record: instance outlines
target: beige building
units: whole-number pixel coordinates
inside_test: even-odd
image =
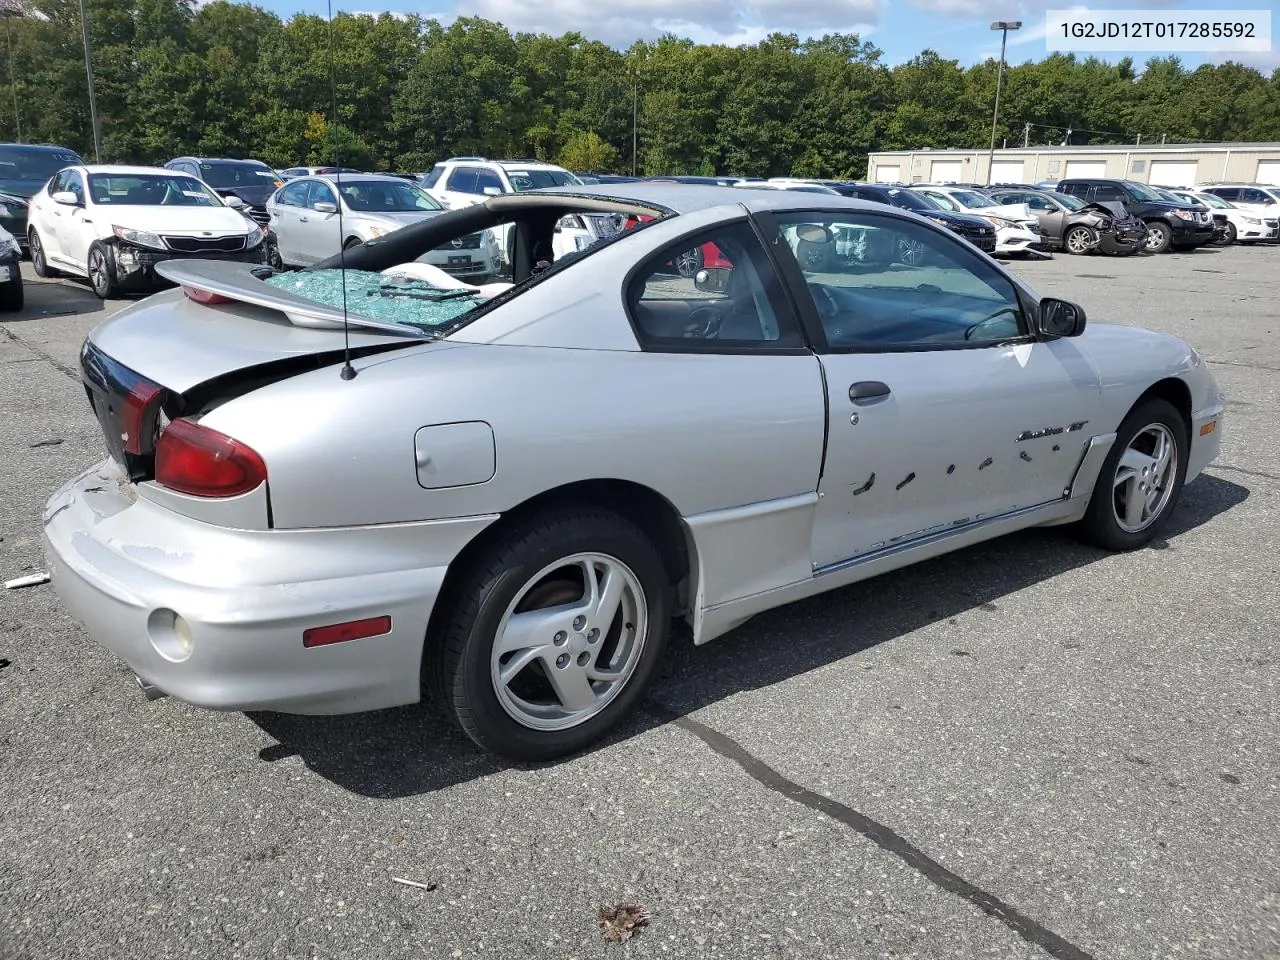
[[[1218,143],[1153,145],[1036,147],[996,149],[991,167],[992,178],[988,179],[988,150],[931,149],[869,153],[868,181],[891,183],[944,182],[975,183],[1032,183],[1076,177],[1102,177],[1128,179],[1157,185],[1186,187],[1214,181],[1237,181],[1280,185],[1280,143]]]

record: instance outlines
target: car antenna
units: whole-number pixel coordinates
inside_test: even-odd
[[[332,0],[327,0],[328,18],[329,58],[329,76],[331,91],[332,121],[335,131],[333,142],[338,225],[340,242],[344,236],[342,221],[341,166],[336,129],[338,121],[336,87],[334,76],[334,53]],[[356,372],[351,363],[345,261],[346,247],[344,241],[340,249],[340,278],[342,293],[343,330],[344,338],[344,363],[339,375],[344,380],[355,379]]]

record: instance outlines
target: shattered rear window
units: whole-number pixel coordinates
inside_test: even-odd
[[[483,300],[470,289],[444,289],[419,279],[351,269],[326,269],[282,273],[266,278],[265,283],[336,309],[343,308],[343,274],[346,282],[346,308],[351,312],[380,321],[408,325],[428,331],[443,327],[480,304]]]

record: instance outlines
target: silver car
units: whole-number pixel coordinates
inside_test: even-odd
[[[303,267],[372,239],[380,238],[408,225],[439,215],[446,209],[420,186],[396,176],[342,173],[297,177],[275,192],[267,201],[271,263],[277,267]],[[458,277],[481,280],[500,273],[502,259],[492,232],[479,231],[460,237],[455,237],[438,249],[425,252],[420,261],[433,264]]]
[[[434,695],[478,745],[521,761],[558,757],[594,742],[638,704],[677,622],[701,645],[767,610],[1025,527],[1071,524],[1087,540],[1118,552],[1146,545],[1170,519],[1184,485],[1218,455],[1225,399],[1195,348],[1139,327],[1089,322],[1078,304],[1040,295],[959,236],[908,210],[826,194],[627,182],[492,198],[392,232],[296,273],[222,262],[172,261],[158,268],[180,286],[119,311],[86,338],[80,367],[108,455],[51,496],[43,519],[48,565],[58,596],[94,638],[128,663],[146,690],[214,709],[330,714],[387,708]],[[511,279],[477,288],[419,260],[453,239],[507,224],[514,238]],[[627,228],[549,262],[557,222],[572,214],[620,215]],[[851,223],[881,239],[857,259],[810,255]],[[711,265],[683,278],[675,263],[695,246]],[[931,251],[918,265],[895,256],[903,237]]]

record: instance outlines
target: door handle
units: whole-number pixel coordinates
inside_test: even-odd
[[[852,384],[849,390],[849,397],[852,402],[856,403],[867,400],[888,396],[891,391],[887,384],[879,381],[859,381]]]
[[[305,217],[299,217],[299,222],[305,223],[309,220]]]

